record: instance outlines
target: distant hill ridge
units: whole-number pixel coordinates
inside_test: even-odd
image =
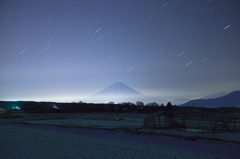
[[[235,106],[236,107],[240,107],[240,91],[235,91],[223,96],[218,98],[208,99],[202,99],[192,100],[183,104],[179,105],[182,106],[187,106],[206,107],[216,108],[219,107],[231,107]]]
[[[218,92],[220,93],[216,93],[208,95],[202,98],[203,99],[209,99],[218,98],[226,95],[229,93],[223,92]]]
[[[172,101],[171,100],[171,104],[176,105],[174,104],[179,105],[185,103],[191,100],[187,98],[179,98],[177,99],[176,99]]]

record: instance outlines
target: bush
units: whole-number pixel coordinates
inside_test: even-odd
[[[1,111],[0,114],[0,118],[6,118],[7,114],[7,112],[5,111]]]

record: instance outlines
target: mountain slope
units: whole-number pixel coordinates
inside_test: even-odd
[[[192,100],[188,102],[181,105],[179,106],[190,106],[203,107],[201,106],[214,108],[221,107],[231,107],[233,106],[240,107],[240,91],[234,91],[222,97],[211,99],[204,99]]]
[[[171,100],[171,104],[176,105],[174,104],[179,105],[185,103],[191,100],[187,98],[179,98],[177,99],[176,99],[172,101]]]
[[[144,95],[140,93],[133,89],[121,82],[117,82],[107,87],[94,95],[95,96],[104,96],[121,95],[141,96]]]
[[[203,99],[209,99],[218,98],[226,95],[229,93],[224,92],[220,92],[218,93],[210,94],[202,98]]]

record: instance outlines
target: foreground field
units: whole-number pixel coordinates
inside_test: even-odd
[[[240,148],[239,144],[234,144],[219,142],[215,142],[203,140],[192,141],[190,140],[182,140],[175,137],[140,135],[135,135],[124,132],[112,132],[105,130],[100,130],[76,128],[65,128],[40,125],[30,125],[11,123],[5,123],[0,125],[0,150],[0,157],[5,159],[12,158],[56,158],[103,158],[172,158],[170,159],[179,158],[207,158],[211,159],[220,158],[238,158],[240,154],[239,150]]]
[[[0,119],[0,122],[5,122],[26,124],[33,125],[44,125],[60,127],[69,128],[83,128],[99,130],[122,131],[127,132],[133,134],[149,135],[160,136],[158,135],[165,136],[170,136],[179,138],[184,139],[188,139],[192,140],[203,139],[213,141],[221,141],[229,143],[236,143],[240,144],[240,132],[232,133],[225,133],[213,134],[209,133],[205,134],[201,133],[195,133],[189,132],[188,133],[189,129],[173,129],[169,130],[149,129],[143,128],[143,121],[147,114],[127,113],[81,113],[59,114],[28,114],[15,114],[11,116],[14,118],[8,119]]]
[[[97,113],[87,114],[77,113],[75,114],[15,114],[9,119],[0,119],[0,158],[76,158],[172,158],[222,158],[238,158],[240,155],[240,133],[202,134],[176,130],[160,130],[146,129],[142,128],[144,118],[146,117],[146,114],[142,114],[130,113],[126,114],[110,113]]]

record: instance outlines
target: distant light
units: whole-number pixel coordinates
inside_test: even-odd
[[[54,109],[59,109],[59,107],[57,107],[54,103],[53,106]]]
[[[109,18],[111,19],[113,18],[117,15],[115,13],[112,17]]]
[[[97,40],[97,41],[101,39],[103,36],[100,36]]]
[[[16,61],[11,67],[11,68],[18,63]]]
[[[101,29],[100,27],[99,29],[95,31],[95,33],[99,32]]]
[[[212,8],[208,11],[211,11],[215,9],[216,7],[216,6]]]
[[[51,42],[53,39],[54,38],[50,39],[47,43],[47,44]]]
[[[50,46],[51,45],[47,46],[44,50],[45,52]]]
[[[201,61],[203,62],[209,58],[206,58]]]
[[[113,57],[111,56],[108,58],[106,59],[108,60]]]
[[[185,65],[187,66],[193,62],[191,60],[190,62]]]
[[[13,106],[12,109],[15,109],[19,110],[21,109],[17,106]]]
[[[177,56],[179,57],[185,53],[183,51],[182,53]]]
[[[132,70],[134,67],[131,67],[128,71],[128,72]]]
[[[232,25],[229,25],[225,27],[224,30],[230,27]]]
[[[25,49],[23,50],[18,54],[20,55],[27,50]]]
[[[169,3],[165,3],[165,4],[160,7],[162,8],[168,4]]]
[[[183,1],[184,0],[181,0],[177,3],[175,4],[177,5]]]

